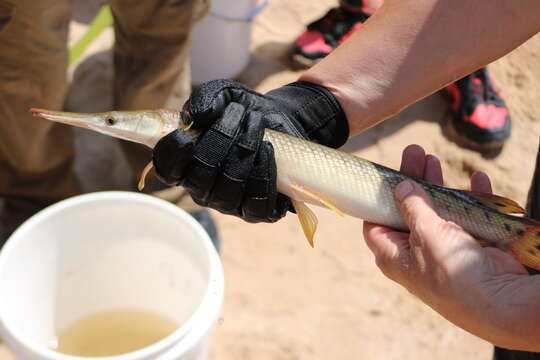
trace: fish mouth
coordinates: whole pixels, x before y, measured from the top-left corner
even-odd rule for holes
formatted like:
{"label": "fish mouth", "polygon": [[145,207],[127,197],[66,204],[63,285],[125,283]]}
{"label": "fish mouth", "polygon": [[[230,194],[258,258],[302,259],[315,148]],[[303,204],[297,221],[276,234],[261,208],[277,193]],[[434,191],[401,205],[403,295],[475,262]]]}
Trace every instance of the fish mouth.
{"label": "fish mouth", "polygon": [[53,121],[75,126],[88,129],[96,130],[104,128],[103,121],[102,117],[95,114],[77,113],[54,111],[36,108],[31,108],[30,112],[33,116],[38,117]]}

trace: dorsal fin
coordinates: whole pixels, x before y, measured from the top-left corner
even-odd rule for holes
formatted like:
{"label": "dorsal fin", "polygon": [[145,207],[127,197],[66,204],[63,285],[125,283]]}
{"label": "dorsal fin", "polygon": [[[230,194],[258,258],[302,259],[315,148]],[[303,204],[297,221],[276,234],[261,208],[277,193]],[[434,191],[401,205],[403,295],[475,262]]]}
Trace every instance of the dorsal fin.
{"label": "dorsal fin", "polygon": [[526,214],[526,210],[522,208],[519,204],[512,200],[507,198],[492,194],[472,191],[465,191],[468,195],[478,201],[485,206],[506,214]]}

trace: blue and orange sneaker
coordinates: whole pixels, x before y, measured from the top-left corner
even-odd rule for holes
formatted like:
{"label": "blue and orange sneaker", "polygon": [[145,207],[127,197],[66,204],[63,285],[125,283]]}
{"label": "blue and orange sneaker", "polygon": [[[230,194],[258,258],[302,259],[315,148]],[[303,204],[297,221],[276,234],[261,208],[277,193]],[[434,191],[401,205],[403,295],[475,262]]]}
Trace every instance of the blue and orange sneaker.
{"label": "blue and orange sneaker", "polygon": [[295,64],[306,67],[310,67],[319,61],[335,49],[340,44],[349,38],[355,30],[359,28],[369,17],[371,14],[367,12],[367,8],[361,6],[357,9],[348,7],[343,2],[341,6],[330,9],[324,16],[308,25],[306,31],[300,36],[296,40],[293,45],[291,53],[291,58]]}
{"label": "blue and orange sneaker", "polygon": [[449,125],[452,134],[460,144],[481,151],[499,150],[510,136],[511,132],[511,118],[507,107],[501,95],[495,86],[493,81],[485,68],[482,68],[446,87],[445,89],[452,99],[451,107],[453,115]]}

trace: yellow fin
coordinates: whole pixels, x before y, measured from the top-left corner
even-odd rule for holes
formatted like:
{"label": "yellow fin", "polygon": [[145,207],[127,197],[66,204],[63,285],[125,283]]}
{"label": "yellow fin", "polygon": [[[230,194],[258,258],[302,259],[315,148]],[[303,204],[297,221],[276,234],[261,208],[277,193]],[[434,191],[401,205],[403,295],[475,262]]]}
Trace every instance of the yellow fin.
{"label": "yellow fin", "polygon": [[292,199],[292,203],[294,207],[300,222],[305,235],[311,247],[314,247],[313,239],[318,225],[318,220],[315,214],[302,202]]}
{"label": "yellow fin", "polygon": [[523,226],[521,228],[515,229],[515,233],[513,241],[511,242],[506,250],[510,252],[521,264],[535,269],[540,271],[540,222],[536,220],[527,218],[522,221]]}
{"label": "yellow fin", "polygon": [[312,192],[298,185],[292,184],[291,186],[295,192],[296,192],[300,193],[307,197],[309,197],[315,200],[320,202],[329,209],[335,212],[341,216],[344,216],[344,214],[341,210],[328,200],[319,195]]}
{"label": "yellow fin", "polygon": [[145,181],[146,177],[153,167],[153,163],[151,160],[145,167],[142,172],[140,178],[138,185],[138,190],[141,191],[144,189],[145,185]]}
{"label": "yellow fin", "polygon": [[466,191],[467,194],[484,205],[485,206],[506,214],[526,214],[526,210],[522,208],[519,204],[512,200],[507,198],[491,194],[479,192],[470,191]]}

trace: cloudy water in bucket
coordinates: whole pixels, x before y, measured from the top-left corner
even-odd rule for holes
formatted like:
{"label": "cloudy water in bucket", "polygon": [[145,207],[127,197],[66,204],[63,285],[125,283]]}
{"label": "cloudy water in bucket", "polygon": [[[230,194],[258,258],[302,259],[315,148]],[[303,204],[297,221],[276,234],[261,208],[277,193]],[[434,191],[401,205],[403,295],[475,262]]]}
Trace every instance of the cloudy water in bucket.
{"label": "cloudy water in bucket", "polygon": [[[96,309],[64,323],[57,330],[50,348],[57,352],[75,356],[90,357],[116,356],[145,348],[165,338],[184,325],[191,315],[199,300],[191,294],[203,294],[207,282],[196,269],[194,263],[182,253],[174,254],[174,272],[170,262],[158,260],[165,258],[168,248],[156,248],[157,239],[149,238],[131,237],[129,246],[119,246],[101,250],[99,255],[94,256],[85,276],[66,279],[61,285],[69,294],[80,285],[80,281],[84,278],[88,281],[89,277],[94,276],[98,279],[118,279],[110,284],[115,288],[108,290],[99,287],[108,285],[96,283],[87,290],[107,293],[112,297],[110,302],[117,305],[100,310]],[[143,294],[139,293],[134,299],[140,299],[141,303],[149,302],[143,307],[138,306],[139,301],[128,301],[133,297],[132,286],[121,289],[123,280],[127,282],[128,276],[135,282],[142,281],[145,275],[136,269],[144,262],[140,254],[156,259],[156,263],[143,272],[158,271],[152,277],[156,282],[160,276],[162,280],[167,279],[166,289],[176,289],[170,314],[158,305],[168,296],[153,288],[150,281],[145,281],[148,290],[141,289],[145,294],[146,300],[142,301]],[[187,277],[182,281],[172,273],[182,273]],[[128,297],[124,300],[120,301],[113,300],[117,297]],[[115,239],[119,245],[121,240]]]}
{"label": "cloudy water in bucket", "polygon": [[179,327],[177,323],[163,316],[148,311],[129,309],[117,309],[94,314],[82,318],[74,322],[59,334],[52,347],[55,351],[70,355],[89,357],[113,356],[138,350],[156,343],[169,335]]}

